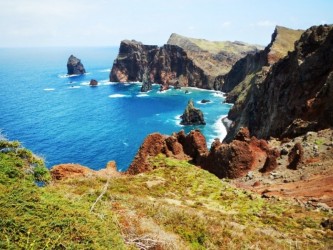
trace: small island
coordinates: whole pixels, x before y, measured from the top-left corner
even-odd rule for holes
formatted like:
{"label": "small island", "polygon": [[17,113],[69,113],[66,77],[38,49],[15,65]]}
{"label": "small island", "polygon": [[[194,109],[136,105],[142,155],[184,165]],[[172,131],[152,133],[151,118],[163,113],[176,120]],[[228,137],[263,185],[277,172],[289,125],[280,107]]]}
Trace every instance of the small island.
{"label": "small island", "polygon": [[76,57],[72,55],[71,55],[68,60],[67,65],[67,74],[70,75],[78,75],[85,74],[86,72],[86,71],[82,63],[81,64],[81,60]]}
{"label": "small island", "polygon": [[194,107],[193,101],[194,100],[190,99],[184,112],[180,119],[182,119],[180,123],[182,125],[205,125],[206,123],[204,119],[203,113],[201,110]]}

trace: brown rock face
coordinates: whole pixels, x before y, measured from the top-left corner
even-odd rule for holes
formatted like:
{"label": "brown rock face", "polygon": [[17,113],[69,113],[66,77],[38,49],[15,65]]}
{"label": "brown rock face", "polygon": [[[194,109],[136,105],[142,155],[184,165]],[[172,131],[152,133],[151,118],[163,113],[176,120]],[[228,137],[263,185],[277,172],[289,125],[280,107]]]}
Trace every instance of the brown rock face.
{"label": "brown rock face", "polygon": [[172,45],[165,45],[161,47],[148,45],[144,45],[138,42],[125,40],[121,42],[120,48],[118,56],[115,60],[110,75],[110,81],[117,82],[128,82],[143,81],[144,75],[148,75],[147,81],[153,83],[158,83],[164,86],[172,85],[185,86],[194,86],[204,88],[208,88],[208,81],[207,77],[202,70],[194,65],[192,60],[189,59],[185,51],[180,47]]}
{"label": "brown rock face", "polygon": [[267,74],[256,81],[252,82],[243,103],[233,115],[234,125],[227,136],[227,140],[231,140],[235,135],[240,127],[248,127],[251,133],[259,138],[278,137],[294,137],[305,133],[312,130],[319,130],[333,126],[333,105],[331,101],[333,97],[333,52],[332,48],[333,38],[333,25],[325,25],[323,26],[314,26],[304,32],[299,40],[295,44],[294,51],[289,53],[285,58],[279,61],[271,67]]}
{"label": "brown rock face", "polygon": [[136,174],[152,170],[154,167],[153,162],[150,161],[150,158],[157,156],[159,154],[163,154],[168,157],[172,157],[181,160],[188,160],[193,159],[194,162],[199,161],[200,157],[208,151],[205,138],[199,130],[195,130],[186,135],[183,130],[177,134],[174,134],[170,136],[164,136],[158,133],[155,133],[147,136],[145,140],[127,171],[128,174]]}
{"label": "brown rock face", "polygon": [[77,164],[61,164],[59,165],[53,166],[50,172],[53,180],[60,180],[68,178],[81,177],[86,177],[90,175],[92,175],[93,171],[87,167]]}
{"label": "brown rock face", "polygon": [[137,155],[127,171],[128,174],[136,174],[154,169],[153,162],[150,161],[151,157],[157,156],[159,154],[163,154],[169,157],[185,160],[191,160],[192,163],[205,169],[221,178],[236,178],[244,176],[251,170],[256,169],[261,169],[264,165],[266,172],[276,167],[276,157],[279,157],[278,153],[269,147],[266,141],[257,139],[254,137],[250,138],[247,129],[243,129],[239,138],[243,138],[243,140],[235,140],[229,144],[222,144],[218,139],[213,143],[210,151],[208,151],[205,138],[199,130],[193,130],[187,135],[182,131],[169,137],[158,134],[152,134],[147,137],[137,153]]}
{"label": "brown rock face", "polygon": [[50,171],[53,180],[60,180],[73,178],[84,177],[91,177],[95,176],[104,177],[116,177],[121,175],[121,173],[117,171],[116,163],[114,161],[110,161],[107,165],[105,169],[102,169],[98,171],[95,171],[87,167],[77,164],[61,164],[53,166]]}
{"label": "brown rock face", "polygon": [[278,156],[277,150],[270,149],[266,141],[258,139],[254,137],[250,138],[248,130],[246,128],[242,128],[236,139],[229,144],[221,143],[218,139],[213,143],[210,151],[206,159],[202,161],[202,167],[220,178],[237,178],[245,176],[250,170],[259,169],[265,169],[265,171],[269,171],[277,166],[276,159]]}
{"label": "brown rock face", "polygon": [[[214,80],[217,75],[228,72],[233,64],[248,53],[254,53],[258,50],[256,46],[238,42],[212,42],[200,39],[193,39],[184,37],[174,34],[172,34],[167,44],[161,47],[147,45],[134,41],[125,40],[121,42],[119,53],[117,58],[114,62],[110,75],[110,81],[125,82],[138,81],[143,82],[144,75],[148,75],[148,82],[158,83],[164,86],[172,85],[177,87],[188,86],[210,89],[214,89]],[[200,46],[196,45],[197,42]]]}

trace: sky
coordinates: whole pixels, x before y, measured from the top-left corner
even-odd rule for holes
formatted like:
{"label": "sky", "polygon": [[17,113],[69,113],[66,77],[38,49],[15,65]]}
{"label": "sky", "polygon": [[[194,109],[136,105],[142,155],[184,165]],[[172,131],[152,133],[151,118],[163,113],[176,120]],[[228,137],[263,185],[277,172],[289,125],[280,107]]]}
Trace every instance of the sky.
{"label": "sky", "polygon": [[121,40],[128,39],[134,39],[143,43],[161,45],[165,44],[172,33],[177,33],[188,37],[199,38],[215,41],[241,41],[254,44],[267,45],[276,25],[297,29],[306,29],[314,25],[327,24],[333,24],[333,0],[0,0],[0,47],[46,47],[53,46],[62,47],[119,46]]}

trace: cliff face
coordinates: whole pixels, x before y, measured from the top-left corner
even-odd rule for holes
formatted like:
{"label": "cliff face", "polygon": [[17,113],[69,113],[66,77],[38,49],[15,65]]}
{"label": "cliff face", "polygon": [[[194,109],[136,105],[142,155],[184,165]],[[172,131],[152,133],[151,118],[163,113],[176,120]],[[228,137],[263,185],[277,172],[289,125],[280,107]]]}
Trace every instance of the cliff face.
{"label": "cliff face", "polygon": [[144,45],[141,43],[134,41],[126,41],[121,42],[119,54],[114,63],[110,75],[110,81],[119,82],[143,81],[144,74],[147,74],[147,81],[166,85],[196,86],[203,88],[208,88],[208,78],[200,68],[196,67],[188,57],[185,51],[178,46],[168,45],[164,45],[163,47]]}
{"label": "cliff face", "polygon": [[[286,27],[277,26],[273,32],[271,42],[265,49],[254,54],[249,54],[235,63],[228,74],[225,75],[221,75],[217,77],[214,84],[216,89],[220,89],[224,92],[228,92],[232,91],[235,87],[245,81],[244,85],[249,82],[249,77],[252,78],[251,74],[252,75],[262,70],[262,67],[266,66],[268,67],[272,65],[282,58],[287,55],[288,51],[292,51],[294,47],[294,43],[298,40],[303,32],[302,30],[296,30],[285,28]],[[237,95],[239,91],[235,91],[237,92],[232,95]]]}
{"label": "cliff face", "polygon": [[294,51],[289,53],[287,57],[273,65],[269,71],[257,78],[252,82],[245,100],[239,109],[233,113],[231,118],[234,120],[234,125],[228,135],[227,141],[233,138],[239,128],[245,126],[249,128],[251,134],[261,138],[276,137],[294,137],[298,135],[303,134],[310,130],[316,130],[332,126],[333,124],[333,105],[331,101],[333,96],[333,26],[314,26],[304,32],[298,42],[296,42]]}
{"label": "cliff face", "polygon": [[164,85],[185,86],[189,86],[210,89],[214,88],[214,80],[217,75],[226,73],[237,60],[243,57],[248,53],[253,53],[257,51],[257,47],[238,42],[211,42],[204,40],[187,38],[174,34],[170,38],[167,44],[161,47],[156,46],[144,45],[138,42],[125,40],[121,42],[119,54],[114,63],[110,75],[110,81],[124,82],[137,81],[143,81],[143,75],[148,74],[148,81]]}

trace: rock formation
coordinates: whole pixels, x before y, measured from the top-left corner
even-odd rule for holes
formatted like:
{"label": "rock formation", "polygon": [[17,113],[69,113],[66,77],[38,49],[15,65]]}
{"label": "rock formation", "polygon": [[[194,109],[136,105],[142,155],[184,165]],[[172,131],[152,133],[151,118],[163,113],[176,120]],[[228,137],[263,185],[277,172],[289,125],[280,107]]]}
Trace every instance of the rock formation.
{"label": "rock formation", "polygon": [[121,175],[121,173],[117,171],[116,163],[114,161],[110,161],[105,168],[98,171],[95,171],[87,167],[77,164],[61,164],[53,166],[50,171],[52,178],[54,181],[72,178],[85,177],[91,177],[95,176],[104,177],[116,177]]}
{"label": "rock formation", "polygon": [[198,43],[202,47],[191,48],[193,47],[183,45],[188,38],[173,34],[170,38],[167,44],[161,47],[143,44],[134,40],[125,40],[121,42],[118,56],[115,60],[110,75],[110,81],[122,82],[143,81],[144,75],[148,74],[148,82],[153,82],[158,83],[164,86],[171,85],[178,87],[186,86],[190,86],[208,89],[212,89],[215,77],[222,73],[228,72],[235,61],[249,53],[253,53],[257,51],[257,47],[237,42],[233,43],[227,42],[210,42],[205,40],[191,39],[192,43]]}
{"label": "rock formation", "polygon": [[136,174],[154,169],[154,161],[151,159],[159,154],[163,154],[167,156],[182,160],[191,160],[192,163],[205,169],[221,178],[236,178],[244,176],[251,170],[265,168],[266,173],[277,166],[276,159],[279,155],[277,150],[270,148],[265,140],[259,140],[254,137],[250,138],[248,130],[244,128],[240,133],[239,140],[235,140],[229,144],[222,143],[217,139],[211,147],[210,151],[208,151],[205,138],[199,130],[193,130],[187,135],[182,131],[169,137],[156,133],[148,136],[140,148],[135,158],[131,164],[127,172],[129,174]]}
{"label": "rock formation", "polygon": [[72,55],[71,55],[68,60],[67,65],[67,74],[70,75],[78,75],[86,73],[85,69],[82,63],[81,64],[81,60]]}
{"label": "rock formation", "polygon": [[91,79],[89,85],[92,86],[97,86],[98,85],[98,81],[94,79]]}
{"label": "rock formation", "polygon": [[294,137],[311,130],[316,130],[326,128],[333,125],[333,105],[331,101],[333,97],[333,52],[332,48],[333,38],[333,26],[322,25],[312,27],[304,32],[299,40],[295,44],[294,52],[289,52],[287,56],[273,65],[267,72],[251,82],[246,97],[241,105],[229,112],[229,118],[234,121],[234,125],[228,135],[227,140],[232,139],[240,127],[248,127],[251,134],[260,138],[277,137]]}
{"label": "rock formation", "polygon": [[180,124],[183,125],[204,125],[207,123],[204,121],[204,117],[203,114],[201,110],[194,107],[193,100],[191,99],[188,103],[183,114],[182,116],[181,114],[181,120]]}

